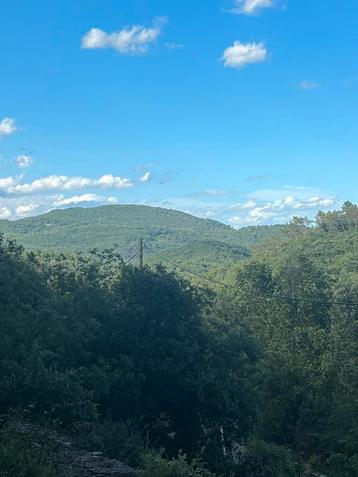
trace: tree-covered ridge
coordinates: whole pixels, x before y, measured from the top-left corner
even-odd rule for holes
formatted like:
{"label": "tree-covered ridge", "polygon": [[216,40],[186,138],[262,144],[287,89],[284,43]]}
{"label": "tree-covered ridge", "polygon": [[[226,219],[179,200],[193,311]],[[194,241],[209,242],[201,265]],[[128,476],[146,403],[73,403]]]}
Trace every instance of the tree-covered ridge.
{"label": "tree-covered ridge", "polygon": [[249,247],[253,244],[259,242],[269,236],[280,233],[281,227],[250,227],[238,231],[228,226],[214,220],[197,218],[189,214],[173,210],[135,205],[115,205],[93,208],[74,208],[63,210],[53,211],[43,215],[14,221],[0,220],[0,231],[4,233],[29,249],[42,249],[60,251],[84,251],[96,248],[100,249],[111,248],[116,244],[124,258],[132,256],[138,247],[138,239],[143,238],[149,249],[155,251],[171,250],[176,247],[183,247],[199,241],[212,241],[234,246]]}
{"label": "tree-covered ridge", "polygon": [[307,220],[297,218],[293,220],[278,239],[271,237],[267,243],[260,244],[255,248],[257,255],[261,255],[263,260],[270,260],[273,265],[277,260],[279,261],[287,249],[295,250],[297,254],[303,254],[310,258],[314,263],[323,268],[333,281],[337,281],[340,274],[347,268],[355,268],[355,264],[358,256],[358,207],[347,201],[340,210],[326,213],[319,212],[316,218],[316,227],[307,226]]}
{"label": "tree-covered ridge", "polygon": [[[225,477],[312,477],[323,474],[328,477],[355,477],[358,473],[358,254],[358,229],[352,220],[347,227],[307,227],[304,220],[296,219],[286,228],[284,236],[272,238],[231,267],[226,285],[205,289],[203,280],[199,289],[186,280],[162,267],[141,269],[125,264],[116,250],[94,251],[90,254],[63,254],[26,252],[11,241],[1,240],[0,252],[0,414],[17,414],[46,428],[54,428],[72,437],[79,447],[97,451],[99,446],[105,453],[139,469],[139,475],[147,477],[176,477],[221,475]],[[5,459],[10,459],[13,451],[3,443]],[[346,205],[337,215],[344,218]]]}
{"label": "tree-covered ridge", "polygon": [[336,232],[349,230],[349,229],[358,227],[358,206],[347,201],[342,206],[341,210],[330,212],[319,212],[317,216],[317,223],[319,227],[323,230],[327,232],[331,231]]}

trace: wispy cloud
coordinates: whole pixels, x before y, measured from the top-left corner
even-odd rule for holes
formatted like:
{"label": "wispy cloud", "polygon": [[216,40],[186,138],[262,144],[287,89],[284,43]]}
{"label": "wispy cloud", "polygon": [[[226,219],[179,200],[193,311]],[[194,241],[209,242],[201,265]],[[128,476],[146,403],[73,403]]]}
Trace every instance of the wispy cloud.
{"label": "wispy cloud", "polygon": [[146,172],[141,178],[140,176],[139,182],[145,183],[150,181],[152,177],[150,172]]}
{"label": "wispy cloud", "polygon": [[165,45],[166,48],[172,50],[183,49],[184,47],[184,45],[180,43],[166,42]]}
{"label": "wispy cloud", "polygon": [[6,136],[14,134],[18,129],[16,125],[16,121],[12,118],[6,117],[0,121],[0,137],[2,136]]}
{"label": "wispy cloud", "polygon": [[164,185],[169,183],[173,181],[175,177],[181,173],[183,171],[177,170],[169,170],[167,171],[162,173],[158,175],[156,175],[155,179],[159,184]]}
{"label": "wispy cloud", "polygon": [[304,80],[297,86],[301,89],[306,90],[310,90],[319,88],[319,84],[317,82],[310,80]]}
{"label": "wispy cloud", "polygon": [[29,168],[33,163],[33,158],[29,155],[21,154],[23,155],[18,155],[16,158],[16,162],[19,168],[23,169],[25,168]]}
{"label": "wispy cloud", "polygon": [[242,68],[249,64],[260,63],[265,61],[267,57],[267,51],[266,46],[262,43],[242,43],[239,41],[235,41],[233,45],[225,50],[223,54],[222,59],[225,67],[238,68]]}
{"label": "wispy cloud", "polygon": [[204,195],[213,196],[222,196],[227,194],[227,191],[222,189],[206,189],[200,194]]}
{"label": "wispy cloud", "polygon": [[254,15],[260,13],[263,9],[270,8],[274,6],[274,0],[235,0],[234,7],[230,11],[235,14]]}
{"label": "wispy cloud", "polygon": [[165,17],[156,18],[152,27],[147,28],[141,25],[135,25],[130,27],[126,27],[119,31],[109,33],[98,28],[91,28],[82,38],[81,44],[83,49],[99,49],[110,48],[114,49],[121,54],[130,54],[134,55],[147,53],[150,45],[157,40],[161,33],[163,26],[166,22]]}

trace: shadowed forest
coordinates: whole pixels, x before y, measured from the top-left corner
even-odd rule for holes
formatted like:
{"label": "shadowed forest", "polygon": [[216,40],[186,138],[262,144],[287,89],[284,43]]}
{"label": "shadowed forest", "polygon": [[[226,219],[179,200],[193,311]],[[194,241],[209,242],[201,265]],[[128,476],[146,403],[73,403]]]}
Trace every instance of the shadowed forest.
{"label": "shadowed forest", "polygon": [[[0,475],[22,477],[72,476],[71,470],[54,458],[52,433],[64,436],[77,448],[93,452],[98,451],[131,467],[142,477],[297,477],[301,476],[356,477],[358,473],[358,326],[358,207],[348,202],[339,211],[317,214],[315,226],[298,217],[286,226],[263,229],[264,237],[240,241],[227,226],[224,231],[211,224],[213,233],[194,234],[188,250],[178,238],[176,252],[167,253],[171,263],[150,258],[142,270],[125,260],[135,248],[131,242],[123,255],[118,245],[100,247],[100,239],[93,250],[36,250],[36,235],[32,230],[31,247],[24,248],[3,225],[0,246]],[[192,250],[206,250],[205,256],[210,257],[204,268]],[[14,423],[29,428],[29,433],[19,433]],[[166,234],[160,239],[173,247]],[[189,272],[205,273],[202,279]],[[245,232],[247,237],[255,233],[252,229]],[[39,444],[38,435],[47,437]]]}

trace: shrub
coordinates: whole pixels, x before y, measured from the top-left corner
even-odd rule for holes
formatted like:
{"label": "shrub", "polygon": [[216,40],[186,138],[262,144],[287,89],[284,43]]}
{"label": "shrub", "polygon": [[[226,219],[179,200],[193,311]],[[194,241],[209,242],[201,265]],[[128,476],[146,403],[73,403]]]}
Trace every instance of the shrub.
{"label": "shrub", "polygon": [[237,466],[237,473],[233,475],[243,477],[298,477],[302,475],[299,464],[295,463],[291,454],[285,447],[270,444],[257,439],[254,439],[248,442],[245,453],[243,454],[241,462]]}
{"label": "shrub", "polygon": [[334,454],[328,459],[327,464],[328,477],[356,477],[358,474],[358,454],[356,454],[351,457],[341,454]]}
{"label": "shrub", "polygon": [[168,460],[163,457],[163,455],[159,454],[148,453],[143,456],[141,469],[139,472],[139,477],[215,477],[215,475],[206,470],[201,460],[195,459],[190,462],[185,454],[179,453],[178,458]]}
{"label": "shrub", "polygon": [[45,450],[33,445],[25,438],[17,438],[14,436],[10,437],[8,436],[5,438],[0,439],[0,475],[3,477],[58,477],[58,470],[55,465],[51,463]]}

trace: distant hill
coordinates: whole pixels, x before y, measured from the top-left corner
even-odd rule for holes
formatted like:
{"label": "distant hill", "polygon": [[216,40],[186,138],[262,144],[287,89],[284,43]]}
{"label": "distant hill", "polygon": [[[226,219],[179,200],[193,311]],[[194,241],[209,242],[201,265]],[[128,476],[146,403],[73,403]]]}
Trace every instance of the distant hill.
{"label": "distant hill", "polygon": [[[232,245],[216,241],[203,240],[192,242],[186,245],[163,251],[163,253],[150,255],[146,258],[149,265],[160,263],[168,269],[175,270],[188,278],[194,283],[204,283],[198,276],[204,276],[223,280],[226,275],[227,269],[241,260],[250,256],[250,252],[248,248],[242,246]],[[189,272],[194,272],[195,275]]]}
{"label": "distant hill", "polygon": [[143,238],[147,247],[146,254],[154,260],[154,253],[164,253],[171,259],[179,258],[185,261],[198,261],[206,263],[225,262],[239,259],[248,254],[248,250],[252,245],[262,242],[265,238],[281,234],[284,226],[270,226],[250,227],[238,230],[214,220],[198,218],[186,213],[167,209],[136,205],[110,205],[93,208],[74,208],[52,211],[43,215],[14,221],[0,220],[0,229],[7,237],[12,238],[29,249],[53,250],[59,252],[87,251],[94,248],[102,249],[111,248],[116,244],[123,258],[130,258],[138,249],[138,240]]}

